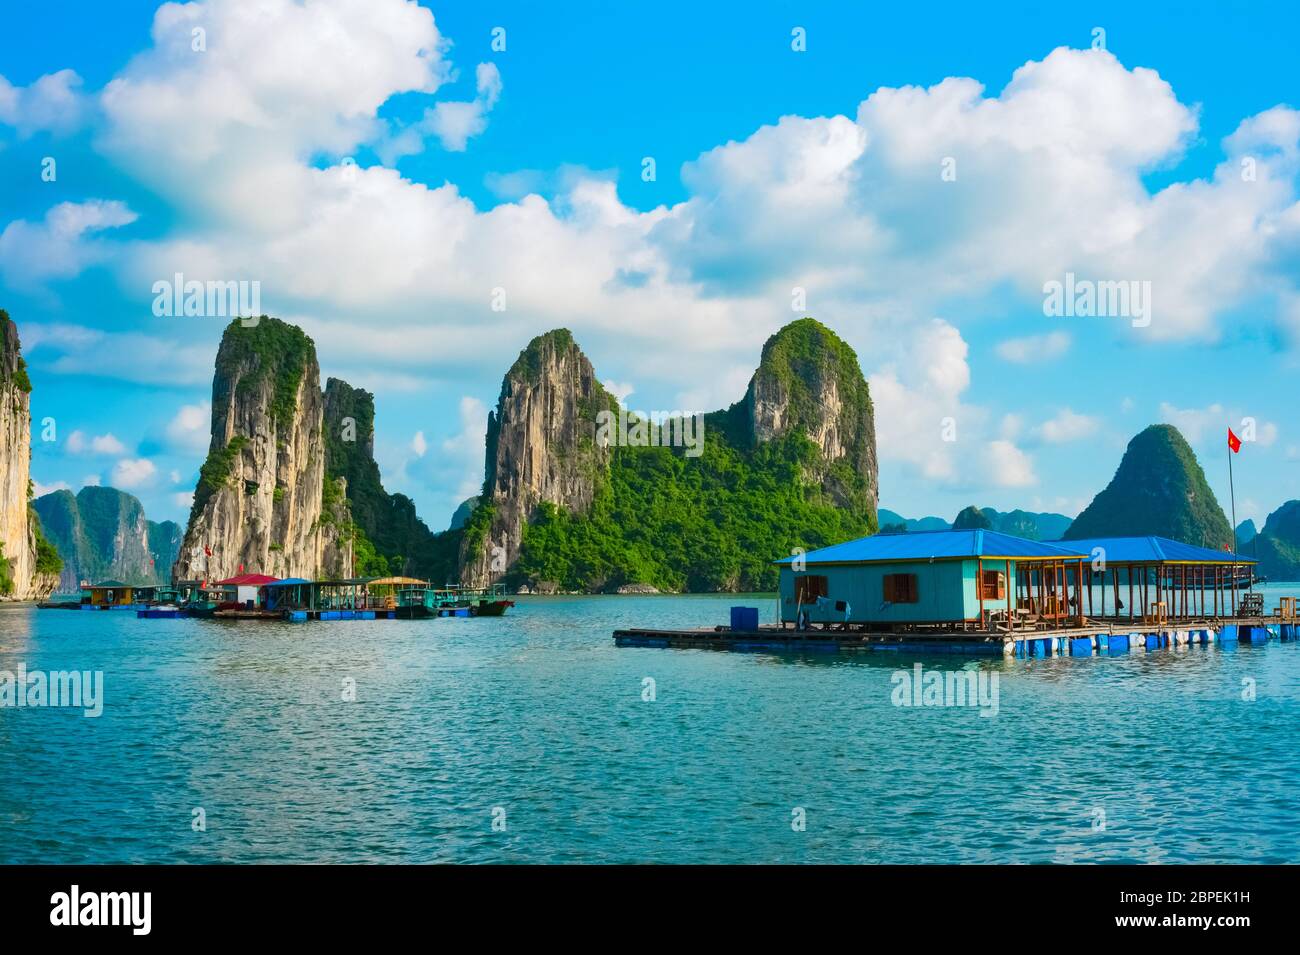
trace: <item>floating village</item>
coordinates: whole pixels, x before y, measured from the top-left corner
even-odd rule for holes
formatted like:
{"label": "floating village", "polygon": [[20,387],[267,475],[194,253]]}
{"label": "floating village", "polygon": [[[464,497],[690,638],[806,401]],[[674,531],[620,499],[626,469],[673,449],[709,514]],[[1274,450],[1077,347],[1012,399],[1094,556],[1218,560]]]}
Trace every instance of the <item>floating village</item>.
{"label": "floating village", "polygon": [[613,636],[618,646],[814,651],[872,650],[1040,657],[1127,653],[1181,645],[1297,639],[1297,598],[1283,596],[1271,614],[1265,614],[1262,594],[1254,590],[1254,559],[1154,536],[1039,542],[983,528],[878,534],[780,560],[779,623],[760,624],[758,607],[732,607],[730,625],[698,630],[620,629]]}
{"label": "floating village", "polygon": [[88,611],[133,611],[139,619],[175,619],[184,617],[295,622],[361,620],[402,620],[459,617],[501,616],[514,604],[500,587],[476,589],[450,585],[439,587],[415,578],[397,576],[323,581],[294,578],[283,579],[248,573],[219,581],[179,581],[169,586],[137,586],[113,580],[85,585],[78,600],[50,601],[39,604],[39,608]]}
{"label": "floating village", "polygon": [[[617,646],[639,647],[828,652],[870,650],[1037,657],[1128,653],[1189,644],[1283,641],[1298,639],[1297,597],[1285,596],[1266,614],[1262,594],[1255,590],[1254,559],[1155,536],[1039,542],[985,528],[877,534],[779,560],[778,621],[762,623],[758,607],[732,606],[729,623],[694,629],[627,628],[613,632]],[[178,581],[168,586],[137,586],[113,580],[85,585],[78,600],[48,601],[41,608],[88,611],[133,611],[139,619],[201,618],[299,622],[503,616],[514,604],[500,584],[476,589],[397,576],[317,581],[246,573],[220,581]]]}

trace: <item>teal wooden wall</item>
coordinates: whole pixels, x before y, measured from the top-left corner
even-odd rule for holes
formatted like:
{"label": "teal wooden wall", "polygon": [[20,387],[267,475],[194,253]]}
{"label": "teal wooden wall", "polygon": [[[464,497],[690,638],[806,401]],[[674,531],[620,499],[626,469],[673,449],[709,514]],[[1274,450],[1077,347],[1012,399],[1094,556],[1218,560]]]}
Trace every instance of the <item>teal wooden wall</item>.
{"label": "teal wooden wall", "polygon": [[[780,605],[782,622],[796,622],[799,609],[795,602],[795,577],[817,575],[827,577],[828,601],[846,600],[850,606],[849,621],[855,623],[957,621],[978,618],[980,609],[976,581],[978,565],[975,559],[960,561],[925,561],[849,566],[810,566],[798,575],[787,566],[782,568],[780,578]],[[901,573],[917,575],[917,603],[886,604],[884,600],[884,575]],[[811,622],[843,622],[845,613],[835,611],[832,606],[820,610],[814,605],[804,607]],[[1006,609],[1014,599],[1016,566],[1013,561],[1004,600],[985,599],[985,610]],[[1005,562],[986,561],[983,569],[1005,572]]]}

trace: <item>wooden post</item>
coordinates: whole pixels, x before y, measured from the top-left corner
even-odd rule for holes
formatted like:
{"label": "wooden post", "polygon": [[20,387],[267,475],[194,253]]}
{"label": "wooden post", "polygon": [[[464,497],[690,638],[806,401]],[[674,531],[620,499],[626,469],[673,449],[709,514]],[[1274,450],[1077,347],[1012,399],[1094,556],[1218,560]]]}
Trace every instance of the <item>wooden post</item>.
{"label": "wooden post", "polygon": [[982,557],[977,559],[977,592],[979,603],[979,609],[980,625],[982,629],[984,625],[984,593]]}
{"label": "wooden post", "polygon": [[1082,626],[1085,620],[1085,616],[1083,603],[1084,599],[1082,591],[1083,569],[1085,563],[1081,560],[1076,562],[1076,613],[1078,625]]}
{"label": "wooden post", "polygon": [[[1133,574],[1133,566],[1131,563],[1128,568],[1129,602],[1129,613],[1130,621],[1133,617],[1133,603],[1134,597]],[[1145,573],[1143,585],[1145,588]],[[1144,601],[1145,604],[1145,596]]]}
{"label": "wooden post", "polygon": [[1015,615],[1012,605],[1012,586],[1011,563],[1008,558],[1005,562],[1005,583],[1004,594],[1009,628],[1013,628]]}
{"label": "wooden post", "polygon": [[1088,612],[1089,617],[1093,615],[1092,582],[1091,565],[1089,565],[1087,594]]}

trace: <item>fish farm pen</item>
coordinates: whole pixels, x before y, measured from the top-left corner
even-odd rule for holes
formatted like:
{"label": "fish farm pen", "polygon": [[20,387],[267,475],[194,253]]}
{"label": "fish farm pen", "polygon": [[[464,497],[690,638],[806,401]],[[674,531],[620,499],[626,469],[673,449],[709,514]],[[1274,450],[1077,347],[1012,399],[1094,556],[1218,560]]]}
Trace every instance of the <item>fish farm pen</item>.
{"label": "fish farm pen", "polygon": [[631,628],[614,631],[617,646],[814,651],[868,650],[1020,656],[1090,655],[1179,645],[1297,639],[1297,600],[1284,596],[1274,614],[1264,614],[1261,594],[1251,592],[1254,560],[1155,536],[1038,543],[985,529],[876,535],[780,560],[779,623],[760,626],[757,608],[733,607],[730,625],[690,630]]}

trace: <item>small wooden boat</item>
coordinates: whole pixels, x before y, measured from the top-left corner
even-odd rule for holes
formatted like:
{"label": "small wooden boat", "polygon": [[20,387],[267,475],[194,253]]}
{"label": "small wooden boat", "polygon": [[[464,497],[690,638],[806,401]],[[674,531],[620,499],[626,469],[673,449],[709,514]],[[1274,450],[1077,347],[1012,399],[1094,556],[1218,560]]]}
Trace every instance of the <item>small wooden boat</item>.
{"label": "small wooden boat", "polygon": [[424,619],[452,617],[502,616],[508,608],[514,606],[514,601],[503,599],[504,591],[500,586],[485,590],[471,589],[450,585],[442,588],[415,586],[403,588],[396,593],[393,610],[396,619]]}
{"label": "small wooden boat", "polygon": [[497,600],[482,600],[476,605],[471,605],[470,609],[471,615],[479,617],[502,617],[507,609],[515,606],[515,601],[504,599]]}

